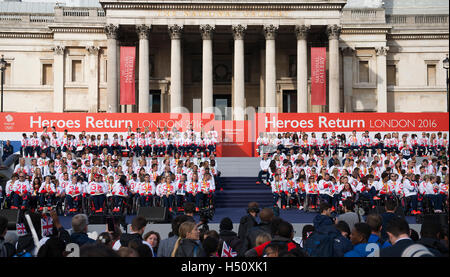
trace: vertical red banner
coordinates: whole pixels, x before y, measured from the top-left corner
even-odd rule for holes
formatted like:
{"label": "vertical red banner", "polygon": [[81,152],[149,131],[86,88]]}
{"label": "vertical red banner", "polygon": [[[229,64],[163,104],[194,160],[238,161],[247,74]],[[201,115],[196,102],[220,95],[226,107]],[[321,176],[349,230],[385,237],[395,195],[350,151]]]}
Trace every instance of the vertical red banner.
{"label": "vertical red banner", "polygon": [[135,105],[135,73],[136,47],[125,47],[121,46],[120,49],[120,105]]}
{"label": "vertical red banner", "polygon": [[326,47],[311,47],[311,105],[326,105]]}

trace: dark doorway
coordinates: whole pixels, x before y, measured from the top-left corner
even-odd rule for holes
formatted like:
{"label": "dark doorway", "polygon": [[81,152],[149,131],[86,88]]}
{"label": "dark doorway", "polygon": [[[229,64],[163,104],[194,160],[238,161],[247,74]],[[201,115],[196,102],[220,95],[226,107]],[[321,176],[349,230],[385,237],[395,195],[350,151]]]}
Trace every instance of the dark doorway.
{"label": "dark doorway", "polygon": [[161,90],[150,90],[150,94],[149,101],[150,101],[149,106],[149,112],[152,113],[161,113]]}
{"label": "dark doorway", "polygon": [[297,111],[297,91],[295,90],[283,90],[283,113],[296,113]]}
{"label": "dark doorway", "polygon": [[217,120],[231,120],[232,116],[231,97],[231,95],[214,95],[213,98],[214,103],[214,107],[219,109],[220,113],[216,111],[215,118]]}

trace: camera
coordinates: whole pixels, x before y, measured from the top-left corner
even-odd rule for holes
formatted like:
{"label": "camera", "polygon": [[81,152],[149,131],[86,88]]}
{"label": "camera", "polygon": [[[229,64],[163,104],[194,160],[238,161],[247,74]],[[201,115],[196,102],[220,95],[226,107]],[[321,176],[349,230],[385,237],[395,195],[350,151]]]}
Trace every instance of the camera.
{"label": "camera", "polygon": [[210,208],[206,208],[199,211],[200,222],[201,221],[205,223],[209,223],[208,222],[213,219],[214,214],[214,210]]}

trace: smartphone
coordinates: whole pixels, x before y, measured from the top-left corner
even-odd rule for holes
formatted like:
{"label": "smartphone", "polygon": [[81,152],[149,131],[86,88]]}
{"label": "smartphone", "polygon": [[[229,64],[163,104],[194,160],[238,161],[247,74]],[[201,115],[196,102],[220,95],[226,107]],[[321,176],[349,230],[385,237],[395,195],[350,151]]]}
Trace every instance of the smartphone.
{"label": "smartphone", "polygon": [[107,218],[106,216],[106,221],[108,229],[108,231],[112,232],[116,231],[115,230],[114,218],[110,216],[108,216]]}

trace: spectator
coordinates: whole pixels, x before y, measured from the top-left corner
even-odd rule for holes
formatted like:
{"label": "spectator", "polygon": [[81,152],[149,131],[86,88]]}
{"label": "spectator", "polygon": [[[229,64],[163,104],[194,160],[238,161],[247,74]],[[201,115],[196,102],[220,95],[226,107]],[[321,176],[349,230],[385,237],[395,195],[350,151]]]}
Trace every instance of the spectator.
{"label": "spectator", "polygon": [[314,231],[314,226],[309,224],[308,224],[304,226],[302,230],[302,236],[300,244],[299,242],[300,247],[304,248],[304,244],[308,238]]}
{"label": "spectator", "polygon": [[247,211],[247,215],[243,216],[240,220],[240,223],[238,231],[238,237],[243,241],[244,241],[247,235],[249,230],[258,224],[256,220],[256,218],[259,212],[259,206],[257,202],[250,202],[248,205]]}
{"label": "spectator", "polygon": [[5,257],[11,257],[13,254],[14,250],[14,246],[6,242],[5,237],[7,232],[8,220],[8,219],[4,217],[0,217],[0,258]]}
{"label": "spectator", "polygon": [[222,253],[223,243],[225,243],[234,251],[236,251],[238,257],[239,256],[240,256],[242,252],[243,241],[239,239],[236,233],[232,231],[233,229],[233,224],[230,218],[226,217],[221,220],[219,227],[219,235],[220,239],[219,244],[219,249],[218,253],[220,254]]}
{"label": "spectator", "polygon": [[354,227],[350,236],[352,244],[353,244],[353,250],[349,251],[350,252],[345,253],[344,257],[366,257],[372,252],[367,248],[368,242],[368,240],[371,234],[371,230],[369,225],[365,223],[356,223]]}
{"label": "spectator", "polygon": [[88,217],[84,214],[76,214],[72,219],[72,230],[73,232],[70,237],[70,241],[79,245],[80,247],[86,244],[95,243],[95,240],[92,239],[88,237],[87,233],[88,229]]}
{"label": "spectator", "polygon": [[207,257],[202,247],[198,242],[199,238],[199,231],[196,224],[193,222],[188,221],[181,224],[179,228],[179,237],[172,252],[171,257]]}
{"label": "spectator", "polygon": [[17,245],[18,239],[19,238],[16,233],[12,232],[7,232],[4,238],[4,246],[6,247],[7,251],[7,257],[12,257],[16,252],[15,246]]}
{"label": "spectator", "polygon": [[269,208],[265,208],[260,212],[259,216],[261,222],[257,225],[249,229],[248,233],[244,241],[243,250],[251,249],[252,248],[256,246],[256,238],[260,233],[265,232],[271,234],[271,223],[274,216],[273,209]]}
{"label": "spectator", "polygon": [[130,247],[129,244],[131,241],[135,241],[139,247],[143,244],[147,246],[150,250],[151,254],[149,255],[153,256],[153,250],[150,244],[147,242],[143,240],[142,236],[144,232],[145,228],[147,224],[147,220],[143,217],[142,216],[138,216],[134,218],[133,218],[131,226],[131,232],[129,233],[122,234],[120,240],[115,243],[113,247],[114,250],[118,250],[121,246],[128,247]]}
{"label": "spectator", "polygon": [[[319,211],[321,213],[314,218],[313,222],[315,230],[308,239],[304,247],[309,256],[326,257],[343,257],[345,253],[352,249],[352,245],[350,241],[342,235],[340,231],[336,227],[331,217],[332,208],[328,203],[324,202],[320,204]],[[319,245],[323,246],[325,247],[319,247]]]}
{"label": "spectator", "polygon": [[127,247],[120,247],[120,248],[117,252],[118,256],[123,257],[139,257],[139,255],[137,251],[131,248]]}
{"label": "spectator", "polygon": [[46,258],[50,258],[65,257],[68,253],[65,251],[66,245],[62,240],[57,237],[51,237],[40,247],[38,252],[37,257]]}
{"label": "spectator", "polygon": [[186,202],[184,205],[184,214],[188,216],[194,217],[195,207],[195,203],[191,202]]}
{"label": "spectator", "polygon": [[441,227],[439,223],[437,223],[430,221],[424,221],[421,227],[420,233],[421,237],[417,242],[423,245],[428,248],[431,253],[435,256],[440,257],[449,257],[449,250],[439,239]]}
{"label": "spectator", "polygon": [[262,233],[258,235],[256,239],[256,247],[260,245],[265,243],[266,242],[271,241],[272,239],[271,235],[267,233]]}
{"label": "spectator", "polygon": [[208,257],[218,257],[219,241],[218,239],[213,236],[209,236],[205,238],[202,244],[202,246],[205,252],[207,258]]}
{"label": "spectator", "polygon": [[[158,252],[158,247],[161,240],[161,237],[159,233],[154,231],[149,231],[151,232],[147,232],[144,236],[144,240],[150,244],[152,248],[154,253],[156,253]],[[155,255],[156,258],[156,254]]]}
{"label": "spectator", "polygon": [[368,240],[368,243],[376,243],[381,248],[379,249],[385,248],[391,246],[391,245],[388,240],[387,242],[381,238],[382,222],[382,218],[379,214],[375,214],[373,213],[368,215],[366,219],[366,223],[368,224],[371,229],[371,234]]}
{"label": "spectator", "polygon": [[396,218],[398,217],[395,213],[397,206],[397,204],[395,200],[391,198],[390,198],[386,200],[385,205],[385,214],[384,212],[381,216],[383,220],[381,233],[383,241],[388,239],[388,236],[386,232],[387,224],[388,222],[394,218]]}
{"label": "spectator", "polygon": [[193,218],[191,216],[185,215],[180,215],[175,218],[172,222],[172,236],[171,236],[167,239],[162,240],[159,246],[157,254],[158,257],[170,257],[176,243],[179,237],[179,228],[181,224],[187,221],[194,222]]}
{"label": "spectator", "polygon": [[102,244],[112,249],[114,243],[112,235],[108,232],[103,232],[98,236],[96,241],[98,245],[99,244]]}
{"label": "spectator", "polygon": [[293,225],[285,221],[281,221],[277,226],[277,229],[273,238],[271,241],[264,243],[246,252],[245,255],[247,257],[261,257],[265,252],[265,248],[273,245],[277,245],[274,250],[285,252],[289,252],[296,253],[295,256],[305,256],[299,245],[293,241],[294,234]]}
{"label": "spectator", "polygon": [[[406,220],[398,217],[394,217],[393,219],[389,221],[386,228],[386,232],[388,236],[390,242],[392,246],[382,249],[381,248],[380,255],[382,257],[402,257],[403,252],[409,247],[416,244],[409,238],[410,231],[409,226]],[[432,256],[431,252],[429,256]]]}
{"label": "spectator", "polygon": [[338,229],[341,233],[342,236],[348,239],[350,239],[351,231],[349,230],[351,230],[348,224],[344,221],[339,221],[336,225],[336,229]]}
{"label": "spectator", "polygon": [[217,239],[217,240],[221,239],[219,237],[219,233],[217,231],[213,230],[209,230],[200,235],[200,240],[203,242],[206,238],[211,237],[213,237]]}
{"label": "spectator", "polygon": [[352,200],[348,199],[343,201],[344,213],[344,214],[339,215],[338,220],[339,221],[345,221],[349,226],[350,230],[353,230],[354,224],[359,223],[364,221],[361,217],[361,216],[355,213],[354,210],[354,203]]}

